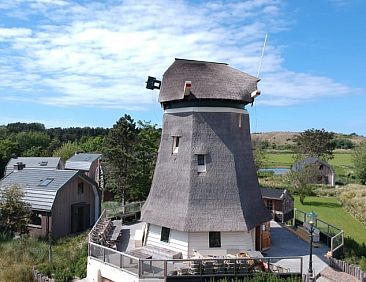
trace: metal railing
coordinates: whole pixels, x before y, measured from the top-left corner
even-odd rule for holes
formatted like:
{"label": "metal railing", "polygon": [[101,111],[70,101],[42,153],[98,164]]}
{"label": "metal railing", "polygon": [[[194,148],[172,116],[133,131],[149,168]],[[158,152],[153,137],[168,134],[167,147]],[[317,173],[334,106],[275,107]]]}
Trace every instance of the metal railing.
{"label": "metal railing", "polygon": [[[330,251],[332,256],[337,251],[342,251],[341,249],[344,245],[344,231],[322,220],[317,218],[314,224],[314,227],[318,229],[320,232],[320,239],[323,243],[327,244],[328,247],[330,247]],[[296,221],[300,222],[302,224],[307,221],[306,220],[306,213],[302,211],[295,208],[294,210],[294,214],[295,226],[297,225]]]}
{"label": "metal railing", "polygon": [[218,276],[240,276],[251,275],[258,272],[269,272],[287,276],[296,275],[301,276],[303,273],[303,257],[276,257],[254,258],[221,258],[193,259],[167,259],[163,260],[153,259],[140,259],[116,250],[90,242],[89,243],[89,256],[92,258],[139,278],[157,278],[166,279],[170,277],[190,275],[190,277],[197,276],[201,277]]}
{"label": "metal railing", "polygon": [[134,202],[128,203],[124,205],[121,205],[121,203],[115,202],[107,202],[105,208],[108,216],[111,217],[118,217],[122,218],[124,216],[131,214],[135,214],[141,211],[141,209],[145,201],[137,201],[139,202]]}

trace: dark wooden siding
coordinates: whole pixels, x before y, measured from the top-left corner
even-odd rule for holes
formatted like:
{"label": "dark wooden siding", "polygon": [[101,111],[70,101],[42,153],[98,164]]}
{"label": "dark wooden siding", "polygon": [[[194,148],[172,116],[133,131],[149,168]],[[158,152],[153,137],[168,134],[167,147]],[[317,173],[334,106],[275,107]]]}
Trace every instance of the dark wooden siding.
{"label": "dark wooden siding", "polygon": [[[79,203],[84,203],[90,206],[90,219],[89,226],[93,225],[95,221],[95,196],[93,190],[92,185],[87,182],[79,177],[75,177],[67,183],[63,188],[59,190],[56,196],[52,209],[52,236],[55,238],[63,237],[71,233],[71,205]],[[78,183],[83,181],[84,185],[84,193],[78,193]]]}

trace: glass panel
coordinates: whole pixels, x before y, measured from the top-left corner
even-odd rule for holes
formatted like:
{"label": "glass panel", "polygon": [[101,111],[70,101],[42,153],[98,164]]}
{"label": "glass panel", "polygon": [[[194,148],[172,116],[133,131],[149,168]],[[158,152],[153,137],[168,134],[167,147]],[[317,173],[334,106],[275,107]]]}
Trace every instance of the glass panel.
{"label": "glass panel", "polygon": [[209,232],[209,246],[210,248],[217,247],[221,247],[221,236],[220,232]]}
{"label": "glass panel", "polygon": [[167,243],[169,242],[170,229],[165,227],[162,227],[161,234],[161,238],[160,240]]}

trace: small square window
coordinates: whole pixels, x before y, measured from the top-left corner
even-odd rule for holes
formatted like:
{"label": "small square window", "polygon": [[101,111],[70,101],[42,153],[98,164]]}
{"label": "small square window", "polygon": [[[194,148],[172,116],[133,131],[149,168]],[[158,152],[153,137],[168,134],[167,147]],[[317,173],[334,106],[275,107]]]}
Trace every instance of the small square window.
{"label": "small square window", "polygon": [[203,154],[198,154],[197,157],[197,169],[199,173],[204,172],[206,172],[206,162],[205,155]]}
{"label": "small square window", "polygon": [[42,219],[41,221],[42,216],[41,214],[34,211],[33,211],[31,215],[31,223],[32,225],[41,226],[42,224]]}
{"label": "small square window", "polygon": [[197,161],[198,165],[205,165],[205,156],[203,154],[199,154],[198,156],[197,154]]}
{"label": "small square window", "polygon": [[212,248],[218,247],[219,249],[221,246],[221,233],[219,232],[209,232],[209,247]]}
{"label": "small square window", "polygon": [[179,136],[173,136],[173,144],[172,153],[174,154],[178,153],[179,148],[179,144],[180,138]]}
{"label": "small square window", "polygon": [[84,184],[85,183],[81,182],[79,183],[78,184],[78,194],[83,194],[84,192]]}
{"label": "small square window", "polygon": [[170,232],[170,228],[162,227],[161,232],[161,236],[160,240],[163,242],[169,243],[167,242],[169,242]]}

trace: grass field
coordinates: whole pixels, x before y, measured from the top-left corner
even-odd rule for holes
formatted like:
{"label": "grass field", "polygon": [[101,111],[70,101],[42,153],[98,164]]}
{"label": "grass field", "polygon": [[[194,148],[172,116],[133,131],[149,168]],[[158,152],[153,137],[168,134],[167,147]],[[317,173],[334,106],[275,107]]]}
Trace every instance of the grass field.
{"label": "grass field", "polygon": [[[280,152],[270,152],[266,154],[267,159],[266,166],[269,167],[282,167],[289,168],[294,162],[293,157],[293,153],[286,151],[284,153]],[[334,166],[351,167],[352,165],[352,154],[350,153],[335,153],[333,159],[328,161],[330,164]]]}
{"label": "grass field", "polygon": [[300,210],[307,212],[314,211],[318,216],[318,218],[326,222],[339,228],[344,230],[346,237],[350,237],[360,244],[365,243],[366,245],[366,228],[359,221],[354,218],[342,207],[337,198],[329,197],[306,197],[303,206],[300,202],[298,196],[295,196],[295,207]]}

